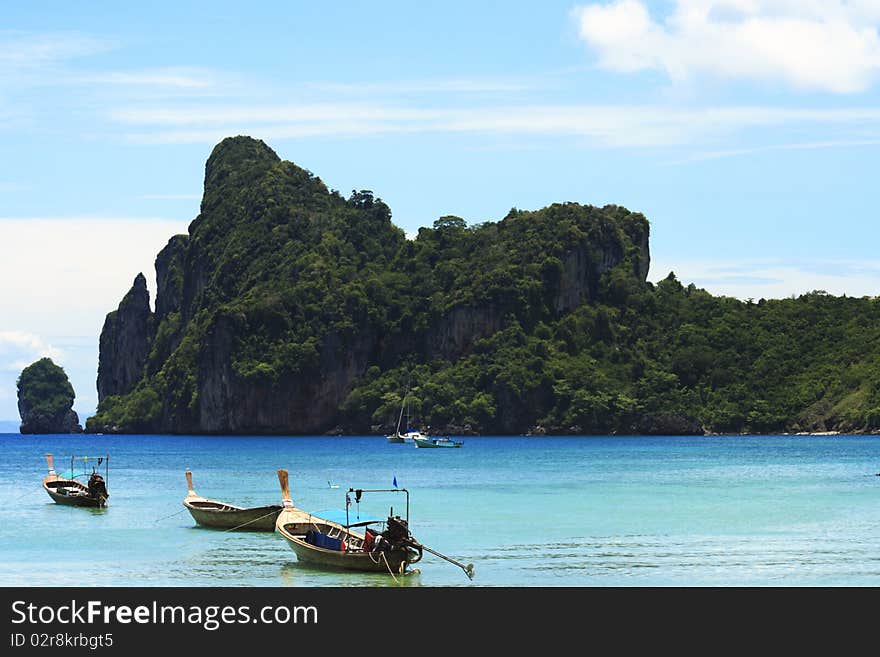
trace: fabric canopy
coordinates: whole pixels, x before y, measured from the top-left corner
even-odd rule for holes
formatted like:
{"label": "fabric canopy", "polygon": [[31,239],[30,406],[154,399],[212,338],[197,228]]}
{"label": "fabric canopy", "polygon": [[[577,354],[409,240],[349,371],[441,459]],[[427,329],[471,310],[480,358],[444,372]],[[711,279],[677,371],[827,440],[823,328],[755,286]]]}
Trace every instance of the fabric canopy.
{"label": "fabric canopy", "polygon": [[368,515],[370,514],[359,513],[355,510],[350,509],[346,520],[346,511],[343,509],[327,509],[314,512],[311,515],[336,523],[343,526],[353,526],[364,525],[379,522],[383,522],[387,519]]}

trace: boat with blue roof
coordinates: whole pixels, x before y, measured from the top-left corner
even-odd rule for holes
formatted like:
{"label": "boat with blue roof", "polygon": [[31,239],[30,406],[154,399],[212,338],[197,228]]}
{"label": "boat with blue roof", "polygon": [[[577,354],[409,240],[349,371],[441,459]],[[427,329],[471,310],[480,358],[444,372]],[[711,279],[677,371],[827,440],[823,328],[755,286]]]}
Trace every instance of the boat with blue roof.
{"label": "boat with blue roof", "polygon": [[[329,569],[379,573],[386,572],[393,576],[415,573],[419,570],[409,568],[421,560],[424,552],[428,552],[460,567],[471,580],[474,576],[474,564],[464,564],[422,544],[413,537],[409,529],[409,490],[396,486],[392,489],[371,489],[349,488],[345,495],[345,507],[341,509],[326,509],[312,513],[296,507],[290,495],[288,470],[280,469],[277,473],[282,492],[282,511],[276,520],[276,532],[282,536],[295,553],[299,562]],[[387,517],[369,515],[360,511],[360,501],[365,493],[405,494],[405,516],[396,515],[392,506]]]}
{"label": "boat with blue roof", "polygon": [[[405,489],[370,490],[349,488],[346,494],[346,505],[344,509],[327,509],[315,512],[309,512],[296,507],[291,500],[287,470],[278,470],[278,476],[282,492],[282,510],[276,521],[276,532],[283,537],[301,562],[325,568],[366,572],[386,572],[393,575],[403,575],[422,558],[422,546],[414,540],[409,530],[409,492]],[[401,493],[406,495],[406,517],[394,514],[393,507],[386,518],[360,513],[359,504],[364,493]],[[353,495],[356,509],[350,509]]]}

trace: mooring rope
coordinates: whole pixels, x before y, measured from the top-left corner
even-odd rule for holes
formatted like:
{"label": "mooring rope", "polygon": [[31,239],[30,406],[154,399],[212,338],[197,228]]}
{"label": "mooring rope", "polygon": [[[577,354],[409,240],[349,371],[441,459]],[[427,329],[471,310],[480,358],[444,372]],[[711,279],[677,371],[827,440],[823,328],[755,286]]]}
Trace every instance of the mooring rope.
{"label": "mooring rope", "polygon": [[170,518],[179,514],[188,509],[185,506],[184,508],[172,514],[154,520],[154,522],[158,522],[162,520]]}
{"label": "mooring rope", "polygon": [[399,584],[399,583],[392,570],[389,563],[388,562],[387,557],[384,552],[380,552],[381,556],[385,563],[387,569],[389,573],[397,584]]}
{"label": "mooring rope", "polygon": [[237,526],[229,529],[224,530],[223,533],[233,531],[245,526],[263,519],[276,513],[276,511],[270,511],[270,512],[259,517],[248,521]]}
{"label": "mooring rope", "polygon": [[[234,531],[252,523],[261,520],[277,512],[271,510],[270,512],[262,516],[253,519],[234,527],[222,531],[224,532]],[[159,521],[173,517],[188,510],[185,506],[184,508],[172,514],[158,518],[153,522],[159,522]]]}

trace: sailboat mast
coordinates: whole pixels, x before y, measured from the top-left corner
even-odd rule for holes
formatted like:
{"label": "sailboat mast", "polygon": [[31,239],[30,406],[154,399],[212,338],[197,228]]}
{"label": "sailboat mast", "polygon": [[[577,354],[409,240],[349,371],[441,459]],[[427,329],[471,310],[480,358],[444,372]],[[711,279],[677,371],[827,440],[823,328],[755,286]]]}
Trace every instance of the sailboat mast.
{"label": "sailboat mast", "polygon": [[400,434],[400,426],[407,397],[408,393],[408,390],[406,392],[402,404],[398,420],[396,432],[399,437]]}

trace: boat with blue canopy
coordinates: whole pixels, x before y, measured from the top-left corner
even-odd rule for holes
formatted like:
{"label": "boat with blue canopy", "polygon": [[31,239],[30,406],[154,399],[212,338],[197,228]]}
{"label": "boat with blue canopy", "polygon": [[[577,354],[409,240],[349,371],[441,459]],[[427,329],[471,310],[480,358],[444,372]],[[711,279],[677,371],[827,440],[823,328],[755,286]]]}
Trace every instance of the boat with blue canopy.
{"label": "boat with blue canopy", "polygon": [[353,493],[358,505],[365,490],[349,489],[346,493],[346,507],[342,509],[326,509],[319,512],[308,512],[294,506],[290,496],[288,471],[279,469],[278,474],[282,492],[282,510],[276,521],[276,532],[281,535],[292,549],[300,562],[332,569],[372,572],[386,572],[396,576],[407,572],[407,568],[421,559],[422,552],[408,530],[409,493],[404,489],[392,489],[406,495],[406,517],[395,515],[392,508],[387,518],[366,515],[350,508]]}
{"label": "boat with blue canopy", "polygon": [[314,516],[340,525],[344,527],[356,527],[385,522],[386,519],[381,517],[368,515],[359,512],[351,513],[344,509],[325,509],[314,512]]}
{"label": "boat with blue canopy", "polygon": [[[276,532],[282,536],[294,552],[300,562],[330,569],[370,572],[387,572],[393,576],[416,572],[408,568],[421,560],[425,550],[461,567],[469,577],[473,579],[473,564],[464,565],[423,545],[412,536],[409,529],[409,491],[404,488],[382,489],[361,489],[349,488],[345,495],[346,503],[344,509],[326,509],[311,513],[295,506],[291,498],[288,471],[282,469],[277,471],[282,493],[282,510],[276,521]],[[360,502],[365,493],[373,494],[384,493],[405,495],[405,516],[396,515],[392,506],[387,517],[375,516],[360,512]]]}

